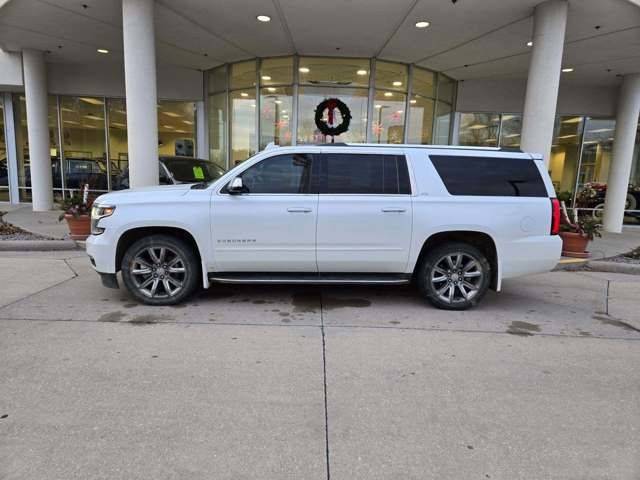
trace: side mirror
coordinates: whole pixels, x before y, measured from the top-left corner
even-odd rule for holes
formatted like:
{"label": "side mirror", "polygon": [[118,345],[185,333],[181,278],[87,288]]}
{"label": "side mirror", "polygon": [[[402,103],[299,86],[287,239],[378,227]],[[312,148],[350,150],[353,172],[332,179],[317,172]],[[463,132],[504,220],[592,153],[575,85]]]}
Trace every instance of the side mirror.
{"label": "side mirror", "polygon": [[235,177],[230,183],[227,189],[230,194],[241,194],[246,192],[246,190],[243,184],[242,178],[240,177]]}

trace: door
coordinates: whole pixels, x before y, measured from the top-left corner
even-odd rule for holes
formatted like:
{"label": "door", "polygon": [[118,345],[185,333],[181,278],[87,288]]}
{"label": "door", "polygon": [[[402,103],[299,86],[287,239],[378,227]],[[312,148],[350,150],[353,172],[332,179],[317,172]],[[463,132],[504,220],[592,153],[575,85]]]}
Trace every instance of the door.
{"label": "door", "polygon": [[214,253],[214,268],[219,272],[317,272],[315,253],[318,194],[310,192],[313,157],[312,153],[296,153],[271,156],[253,164],[239,174],[242,179],[245,193],[239,194],[229,194],[225,187],[212,197],[212,234]]}
{"label": "door", "polygon": [[325,273],[336,272],[347,273],[401,273],[406,270],[411,239],[412,215],[411,189],[406,159],[395,149],[378,153],[334,153],[325,149],[321,155],[320,191],[318,213],[317,242],[317,259],[319,271]]}

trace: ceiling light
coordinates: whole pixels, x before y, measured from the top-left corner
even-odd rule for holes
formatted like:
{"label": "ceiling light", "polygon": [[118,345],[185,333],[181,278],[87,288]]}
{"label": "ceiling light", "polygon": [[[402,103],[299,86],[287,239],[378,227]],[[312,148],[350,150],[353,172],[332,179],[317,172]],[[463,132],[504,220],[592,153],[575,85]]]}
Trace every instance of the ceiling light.
{"label": "ceiling light", "polygon": [[385,97],[389,97],[393,96],[393,93],[391,92],[385,92],[384,95]]}
{"label": "ceiling light", "polygon": [[80,100],[86,103],[88,103],[94,105],[102,105],[104,104],[102,100],[96,98],[86,97],[79,97]]}
{"label": "ceiling light", "polygon": [[277,104],[282,104],[282,101],[280,100],[275,100],[274,103]]}
{"label": "ceiling light", "polygon": [[382,106],[378,104],[374,106],[376,107],[374,108],[378,109],[382,108]]}
{"label": "ceiling light", "polygon": [[189,120],[182,120],[182,123],[189,125],[193,125],[194,122]]}
{"label": "ceiling light", "polygon": [[528,46],[526,47],[532,47],[533,45],[533,41],[528,41],[526,45]]}
{"label": "ceiling light", "polygon": [[255,108],[256,106],[256,104],[254,103],[250,105],[250,106]]}
{"label": "ceiling light", "polygon": [[391,84],[394,86],[398,87],[402,85],[402,82],[400,81],[395,81]]}
{"label": "ceiling light", "polygon": [[415,25],[416,28],[420,28],[420,29],[429,27],[430,26],[430,22],[426,21],[417,21]]}
{"label": "ceiling light", "polygon": [[568,135],[559,136],[556,138],[560,139],[564,139],[573,138],[577,136],[578,135],[572,134],[570,134]]}
{"label": "ceiling light", "polygon": [[588,130],[588,133],[600,133],[612,131],[614,130],[611,128],[599,128],[601,129]]}
{"label": "ceiling light", "polygon": [[104,118],[96,115],[90,114],[86,114],[88,115],[84,115],[84,119],[85,118],[92,120],[100,121],[104,120]]}
{"label": "ceiling light", "polygon": [[410,102],[410,104],[416,104],[417,102],[417,100],[415,99],[411,99]]}
{"label": "ceiling light", "polygon": [[475,124],[468,127],[469,130],[476,130],[488,128],[488,125],[480,124]]}
{"label": "ceiling light", "polygon": [[265,81],[269,81],[271,80],[271,76],[265,75],[264,75],[260,78]]}
{"label": "ceiling light", "polygon": [[170,111],[164,111],[160,113],[170,117],[176,118],[182,116],[178,114]]}
{"label": "ceiling light", "polygon": [[242,92],[239,94],[243,97],[248,97],[248,93],[244,92]]}
{"label": "ceiling light", "polygon": [[567,68],[563,68],[562,71],[564,73],[570,73],[574,71],[574,68],[568,67]]}
{"label": "ceiling light", "polygon": [[108,54],[109,52],[109,50],[100,48],[96,50],[98,51],[96,52],[103,54]]}
{"label": "ceiling light", "polygon": [[163,125],[164,128],[169,129],[174,129],[174,127],[170,125]]}
{"label": "ceiling light", "polygon": [[361,69],[356,72],[358,74],[356,75],[364,76],[368,74],[368,71],[363,69]]}
{"label": "ceiling light", "polygon": [[118,122],[110,122],[110,126],[115,127],[126,128],[126,124]]}
{"label": "ceiling light", "polygon": [[276,88],[274,87],[269,87],[266,89],[270,92],[275,92],[276,90]]}
{"label": "ceiling light", "polygon": [[267,22],[271,21],[271,17],[266,15],[259,15],[255,18],[259,21],[262,22]]}
{"label": "ceiling light", "polygon": [[304,73],[309,73],[310,71],[310,69],[306,67],[300,67],[299,70],[299,72]]}
{"label": "ceiling light", "polygon": [[563,121],[560,123],[567,124],[578,123],[582,122],[582,117],[578,117],[573,117],[569,119]]}
{"label": "ceiling light", "polygon": [[404,113],[403,112],[403,110],[399,110],[395,113],[400,114]]}

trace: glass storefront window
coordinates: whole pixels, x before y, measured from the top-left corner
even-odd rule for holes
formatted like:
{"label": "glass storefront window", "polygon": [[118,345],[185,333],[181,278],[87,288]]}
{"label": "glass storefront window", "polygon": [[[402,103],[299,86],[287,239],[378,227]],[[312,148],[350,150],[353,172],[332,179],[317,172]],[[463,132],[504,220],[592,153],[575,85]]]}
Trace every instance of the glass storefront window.
{"label": "glass storefront window", "polygon": [[0,101],[0,201],[9,201],[8,178],[8,158],[6,149],[6,145],[4,125],[4,104]]}
{"label": "glass storefront window", "polygon": [[255,90],[254,88],[246,88],[248,89],[231,92],[230,97],[231,106],[230,115],[231,139],[231,159],[230,166],[231,168],[250,157],[256,153],[256,112],[257,108]]}
{"label": "glass storefront window", "polygon": [[225,65],[221,67],[215,68],[209,71],[208,78],[208,89],[209,93],[213,93],[222,92],[226,91],[227,87],[227,69]]}
{"label": "glass storefront window", "polygon": [[595,183],[606,184],[607,182],[611,157],[615,124],[615,120],[587,118],[583,138],[583,146],[579,172],[578,177],[578,187],[580,190],[585,183]]}
{"label": "glass storefront window", "polygon": [[335,142],[345,142],[364,143],[366,139],[368,90],[364,89],[321,87],[299,87],[298,121],[298,134],[297,143],[302,144],[309,144],[331,142],[331,137],[325,138],[318,129],[314,121],[315,111],[318,104],[328,98],[337,98],[344,102],[350,109],[352,117],[349,130],[340,136],[335,137]]}
{"label": "glass storefront window", "polygon": [[460,116],[459,139],[459,144],[466,146],[497,146],[498,134],[500,123],[500,115],[492,113],[462,113]]}
{"label": "glass storefront window", "polygon": [[227,116],[227,98],[226,93],[219,93],[209,96],[208,113],[209,143],[209,159],[220,166],[227,166],[227,148],[226,150],[227,142],[226,132]]}
{"label": "glass storefront window", "polygon": [[453,105],[454,98],[455,88],[455,81],[452,79],[442,74],[438,74],[438,91],[437,95],[439,100]]}
{"label": "glass storefront window", "polygon": [[256,60],[247,61],[233,64],[230,67],[230,76],[229,81],[230,83],[229,88],[232,90],[244,88],[255,87],[256,85]]}
{"label": "glass storefront window", "polygon": [[580,145],[583,128],[583,117],[577,116],[562,116],[556,118],[554,129],[553,145],[552,146],[549,165],[549,173],[556,192],[559,196],[561,193],[568,198],[573,198],[575,190],[576,177],[580,152]]}
{"label": "glass storefront window", "polygon": [[262,86],[277,85],[293,84],[293,57],[280,57],[278,58],[262,59],[260,66],[260,82]]}
{"label": "glass storefront window", "polygon": [[108,111],[108,125],[109,147],[109,154],[111,162],[112,177],[122,174],[128,167],[128,149],[127,124],[126,103],[124,99],[107,99]]}
{"label": "glass storefront window", "polygon": [[406,92],[408,87],[408,65],[381,61],[376,61],[375,66],[375,85],[377,89],[393,90]]}
{"label": "glass storefront window", "polygon": [[264,149],[270,142],[283,146],[292,144],[292,120],[293,116],[292,105],[292,87],[267,87],[261,89],[260,110],[260,130],[261,134],[260,143],[260,150]]}
{"label": "glass storefront window", "polygon": [[428,144],[432,143],[433,122],[434,110],[434,100],[417,95],[415,95],[409,100],[410,108],[410,114],[408,130],[408,143],[423,144]]}
{"label": "glass storefront window", "polygon": [[415,67],[412,72],[412,94],[417,98],[422,97],[435,98],[435,81],[436,73],[421,68]]}
{"label": "glass storefront window", "polygon": [[63,168],[65,179],[65,186],[67,190],[78,190],[88,183],[90,190],[107,191],[110,185],[106,160],[106,144],[104,99],[93,97],[60,97],[63,146]]}
{"label": "glass storefront window", "polygon": [[375,90],[373,117],[371,122],[372,136],[373,143],[394,143],[396,144],[404,142],[404,126],[406,94],[388,91]]}
{"label": "glass storefront window", "polygon": [[501,118],[500,137],[499,146],[503,147],[520,148],[522,124],[522,116],[514,114],[503,114]]}
{"label": "glass storefront window", "polygon": [[451,117],[453,113],[453,110],[451,105],[447,103],[438,101],[436,104],[435,125],[433,143],[437,145],[448,145],[450,141]]}
{"label": "glass storefront window", "polygon": [[359,87],[369,87],[370,63],[369,59],[361,58],[336,58],[314,57],[301,57],[299,60],[299,80],[301,84],[306,84],[330,86]]}
{"label": "glass storefront window", "polygon": [[194,102],[166,101],[159,101],[158,110],[159,155],[174,156],[172,155],[194,157],[195,155],[195,111],[196,107]]}

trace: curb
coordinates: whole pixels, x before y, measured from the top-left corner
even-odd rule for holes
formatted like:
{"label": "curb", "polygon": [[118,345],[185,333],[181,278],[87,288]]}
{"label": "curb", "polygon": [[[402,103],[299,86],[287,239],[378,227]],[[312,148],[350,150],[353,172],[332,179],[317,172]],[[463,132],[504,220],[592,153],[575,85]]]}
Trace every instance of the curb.
{"label": "curb", "polygon": [[0,252],[15,251],[60,251],[79,250],[80,248],[78,244],[71,240],[5,240],[0,242]]}
{"label": "curb", "polygon": [[640,275],[640,264],[634,264],[618,262],[607,261],[601,260],[596,260],[588,263],[589,270],[599,272],[620,273],[625,274],[636,275]]}

